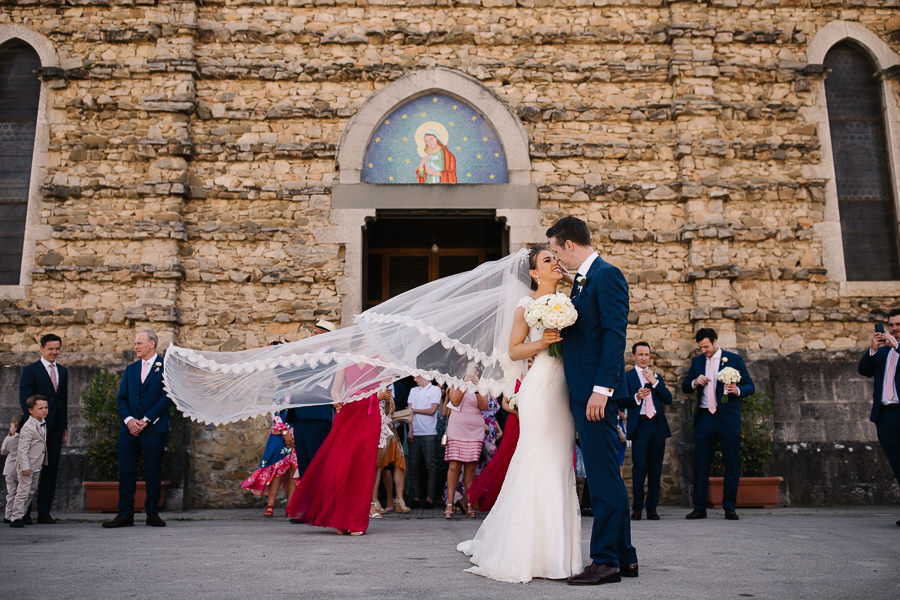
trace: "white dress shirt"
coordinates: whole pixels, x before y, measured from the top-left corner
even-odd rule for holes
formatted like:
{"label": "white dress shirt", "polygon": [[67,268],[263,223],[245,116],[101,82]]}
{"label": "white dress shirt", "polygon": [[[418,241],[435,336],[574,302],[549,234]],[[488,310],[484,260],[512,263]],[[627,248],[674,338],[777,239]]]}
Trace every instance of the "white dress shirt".
{"label": "white dress shirt", "polygon": [[[647,415],[647,405],[636,393],[634,397],[635,401],[641,408],[640,415]],[[648,383],[643,372],[645,370],[639,367],[634,367],[642,387],[647,383]],[[657,376],[655,384],[651,387],[654,388],[660,383],[660,377]],[[652,394],[645,397],[652,400]]]}
{"label": "white dress shirt", "polygon": [[[881,401],[882,405],[887,405],[900,403],[900,390],[897,390],[896,381],[896,370],[900,361],[900,346],[890,350],[887,356],[886,360],[884,376],[882,383],[882,396]],[[876,353],[870,350],[870,356]]]}
{"label": "white dress shirt", "polygon": [[57,383],[57,388],[58,390],[59,376],[59,372],[56,363],[52,363],[48,361],[42,356],[40,359],[52,382],[55,379]]}
{"label": "white dress shirt", "polygon": [[[141,383],[144,383],[147,375],[148,377],[154,365],[158,358],[159,357],[155,355],[148,359],[141,359],[141,363],[142,375],[146,372],[146,375],[141,377]],[[135,417],[129,416],[122,421],[127,425]],[[143,420],[148,423],[150,423],[150,419],[144,416]]]}
{"label": "white dress shirt", "polygon": [[[714,395],[717,385],[717,375],[719,368],[722,355],[722,351],[720,347],[712,357],[706,357],[706,369],[704,374],[710,379],[702,395],[700,402],[700,408],[709,408],[709,400],[708,395],[711,389]],[[692,384],[696,389],[696,378]]]}

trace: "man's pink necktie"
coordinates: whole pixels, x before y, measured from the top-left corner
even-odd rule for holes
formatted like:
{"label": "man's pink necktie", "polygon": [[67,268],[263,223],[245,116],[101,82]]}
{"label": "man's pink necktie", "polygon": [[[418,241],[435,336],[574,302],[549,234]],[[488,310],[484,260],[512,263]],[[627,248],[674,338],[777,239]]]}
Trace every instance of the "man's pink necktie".
{"label": "man's pink necktie", "polygon": [[895,399],[895,384],[896,370],[898,363],[898,354],[895,350],[891,349],[888,355],[883,383],[882,398],[882,402],[888,401],[889,402]]}
{"label": "man's pink necktie", "polygon": [[717,409],[716,392],[717,382],[715,373],[713,373],[713,360],[710,358],[707,359],[707,373],[706,375],[709,380],[706,386],[705,391],[707,397],[708,409],[711,414],[715,414]]}
{"label": "man's pink necktie", "polygon": [[50,375],[51,381],[55,391],[58,391],[58,380],[56,372],[56,367],[55,363],[50,363]]}
{"label": "man's pink necktie", "polygon": [[141,384],[145,381],[150,369],[150,363],[145,361],[143,363],[142,361],[141,380]]}
{"label": "man's pink necktie", "polygon": [[[646,407],[645,412],[645,416],[651,419],[655,416],[656,412],[652,395],[652,390],[650,395],[644,397],[644,402]],[[644,371],[645,380],[649,379],[648,378],[649,370]]]}

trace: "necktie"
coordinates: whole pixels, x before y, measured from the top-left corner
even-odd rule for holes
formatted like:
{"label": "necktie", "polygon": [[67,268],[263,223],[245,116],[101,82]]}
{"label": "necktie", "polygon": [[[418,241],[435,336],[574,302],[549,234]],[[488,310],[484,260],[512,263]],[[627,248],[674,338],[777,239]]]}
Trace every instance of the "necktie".
{"label": "necktie", "polygon": [[[650,419],[654,418],[656,411],[651,390],[651,394],[644,398],[645,409],[645,416]],[[649,370],[645,370],[644,373],[645,381],[649,380],[648,379]]]}
{"label": "necktie", "polygon": [[707,398],[708,409],[711,414],[715,414],[717,409],[716,392],[717,382],[716,375],[713,371],[713,358],[707,358],[707,371],[706,375],[709,380],[706,386],[705,391]]}
{"label": "necktie", "polygon": [[897,401],[895,385],[896,370],[898,363],[898,352],[892,349],[889,352],[886,364],[882,390],[882,403],[887,404]]}
{"label": "necktie", "polygon": [[58,390],[58,379],[56,373],[55,363],[50,363],[49,368],[51,381],[54,388],[54,392]]}
{"label": "necktie", "polygon": [[145,381],[150,369],[150,363],[147,361],[143,361],[142,363],[141,378],[141,384]]}
{"label": "necktie", "polygon": [[41,433],[43,438],[47,437],[46,436],[46,422],[42,422],[44,423],[41,423]]}

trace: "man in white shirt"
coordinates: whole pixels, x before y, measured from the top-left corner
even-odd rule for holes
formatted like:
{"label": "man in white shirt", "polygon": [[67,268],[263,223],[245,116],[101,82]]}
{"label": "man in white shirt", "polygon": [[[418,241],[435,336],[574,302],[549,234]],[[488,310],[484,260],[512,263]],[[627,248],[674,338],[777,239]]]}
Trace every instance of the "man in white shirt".
{"label": "man in white shirt", "polygon": [[[888,459],[896,478],[900,483],[900,369],[898,365],[900,361],[900,308],[894,308],[888,314],[888,332],[878,331],[873,335],[869,348],[864,353],[857,368],[861,375],[874,378],[873,395],[873,407],[869,419],[876,424],[878,439]],[[900,519],[896,523],[900,527]]]}
{"label": "man in white shirt", "polygon": [[[412,507],[433,508],[438,476],[437,447],[438,443],[437,427],[437,411],[441,401],[441,389],[423,377],[417,376],[415,380],[417,386],[409,391],[408,406],[413,410],[413,422],[408,434],[409,448],[409,487]],[[421,489],[421,471],[423,464],[427,473],[427,486],[423,494]],[[425,500],[424,505],[421,504],[421,499],[424,494]]]}

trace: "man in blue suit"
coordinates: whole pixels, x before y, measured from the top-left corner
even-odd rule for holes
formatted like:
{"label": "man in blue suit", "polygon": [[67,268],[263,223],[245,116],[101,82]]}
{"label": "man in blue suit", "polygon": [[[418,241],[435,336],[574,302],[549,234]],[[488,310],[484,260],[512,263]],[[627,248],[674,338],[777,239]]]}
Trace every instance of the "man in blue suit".
{"label": "man in blue suit", "polygon": [[[56,482],[61,453],[61,446],[68,442],[67,425],[67,405],[68,373],[66,367],[59,365],[57,360],[61,350],[61,338],[53,333],[41,336],[40,343],[41,359],[24,367],[19,380],[19,401],[24,414],[22,426],[28,418],[27,399],[33,395],[41,395],[47,399],[49,411],[46,420],[47,465],[41,469],[37,497],[37,524],[55,524],[55,519],[49,514],[55,493]],[[24,522],[31,525],[30,507],[26,507]]]}
{"label": "man in blue suit", "polygon": [[672,396],[659,375],[652,372],[649,366],[651,347],[647,342],[640,341],[633,345],[632,351],[635,367],[625,374],[627,397],[621,405],[628,409],[626,436],[632,443],[632,477],[633,481],[632,520],[640,520],[645,503],[644,488],[644,479],[647,478],[646,510],[648,520],[660,520],[657,510],[660,496],[660,483],[666,440],[671,435],[663,407],[672,403]]}
{"label": "man in blue suit", "polygon": [[[740,399],[754,393],[755,387],[742,358],[737,354],[718,348],[716,331],[709,328],[701,328],[694,337],[702,354],[693,357],[690,369],[681,386],[686,395],[697,391],[697,405],[694,412],[695,443],[693,495],[694,510],[685,517],[689,519],[702,519],[707,517],[706,509],[709,472],[717,441],[721,445],[724,467],[723,509],[727,520],[739,520],[735,508],[740,472],[740,446],[741,424]],[[741,377],[738,383],[723,384],[718,378],[718,372],[727,367],[735,368]]]}
{"label": "man in blue suit", "polygon": [[143,453],[146,482],[146,526],[162,527],[166,524],[159,516],[159,507],[162,458],[169,426],[169,409],[172,403],[163,387],[163,360],[156,352],[158,337],[152,330],[142,330],[135,336],[134,349],[139,360],[127,366],[124,372],[118,395],[118,411],[121,422],[117,447],[119,467],[119,511],[115,519],[103,523],[104,528],[116,528],[134,525],[134,501],[139,455]]}
{"label": "man in blue suit", "polygon": [[621,270],[600,258],[591,246],[590,230],[585,222],[573,217],[564,217],[546,231],[550,247],[565,267],[576,271],[572,293],[573,303],[578,313],[577,322],[561,331],[564,369],[570,398],[570,407],[583,452],[593,514],[593,524],[590,547],[592,562],[583,572],[568,578],[569,585],[593,585],[617,582],[623,577],[638,577],[638,563],[635,549],[631,544],[628,498],[618,463],[617,403],[625,396],[624,359],[629,298],[628,286]]}
{"label": "man in blue suit", "polygon": [[[863,355],[858,366],[858,372],[865,377],[874,377],[873,402],[870,420],[876,424],[878,439],[888,459],[896,478],[900,484],[900,369],[897,364],[900,360],[900,346],[897,341],[900,337],[900,308],[894,308],[888,314],[889,333],[877,332],[873,335],[870,347]],[[900,527],[900,519],[896,524]]]}

